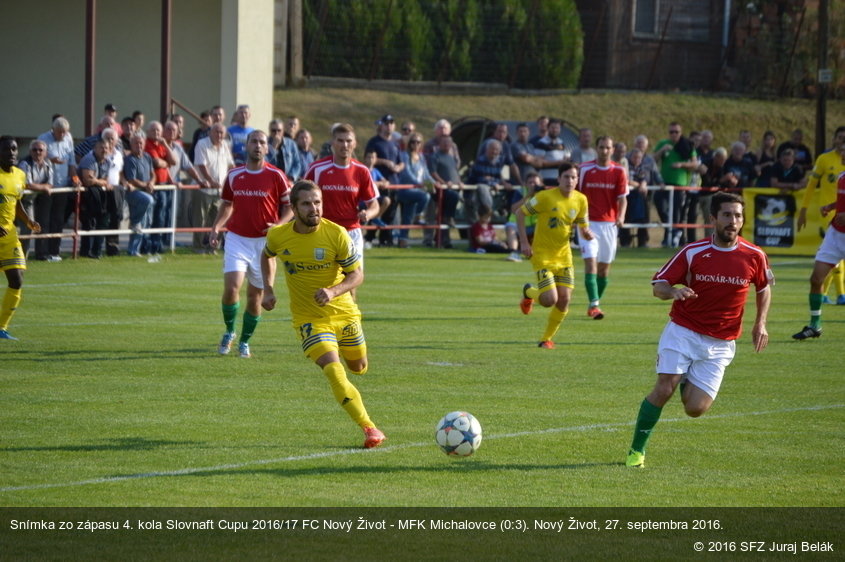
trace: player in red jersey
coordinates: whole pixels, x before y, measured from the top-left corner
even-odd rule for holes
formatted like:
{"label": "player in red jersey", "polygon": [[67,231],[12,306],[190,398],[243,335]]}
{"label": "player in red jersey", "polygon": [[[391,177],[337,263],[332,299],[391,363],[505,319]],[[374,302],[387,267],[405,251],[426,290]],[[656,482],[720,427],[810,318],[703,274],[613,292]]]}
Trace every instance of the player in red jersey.
{"label": "player in red jersey", "polygon": [[[810,278],[810,292],[809,296],[810,316],[810,323],[792,337],[797,340],[820,337],[822,332],[821,317],[822,302],[824,295],[823,286],[825,278],[829,273],[841,260],[845,259],[845,172],[838,176],[836,201],[821,208],[822,216],[827,216],[830,212],[835,211],[833,217],[815,257],[814,268]],[[841,144],[838,149],[845,164],[845,144]]]}
{"label": "player in red jersey", "polygon": [[[322,189],[323,217],[346,228],[363,265],[364,249],[364,240],[361,225],[379,214],[378,190],[374,183],[369,168],[353,157],[357,142],[354,129],[351,124],[341,123],[332,127],[332,155],[315,161],[303,177],[316,183]],[[354,288],[351,293],[355,300],[356,292]]]}
{"label": "player in red jersey", "polygon": [[768,343],[766,323],[771,297],[769,286],[773,280],[767,257],[762,249],[739,237],[743,224],[744,199],[736,193],[717,192],[711,200],[711,218],[715,231],[712,237],[687,245],[656,273],[652,281],[654,295],[662,300],[673,300],[669,323],[665,327],[658,346],[657,380],[652,391],[642,402],[626,464],[630,467],[644,467],[645,448],[649,437],[660,416],[663,407],[671,397],[680,382],[682,399],[687,416],[698,417],[707,412],[717,395],[726,368],[735,355],[735,341],[741,334],[743,312],[750,284],[754,284],[756,291],[756,316],[752,332],[755,351],[761,352]]}
{"label": "player in red jersey", "polygon": [[610,267],[615,258],[618,238],[618,228],[623,225],[627,204],[628,182],[626,169],[612,161],[613,141],[610,136],[600,136],[596,142],[597,160],[582,164],[579,190],[587,197],[589,206],[589,221],[595,237],[591,240],[580,239],[580,251],[585,264],[585,283],[589,302],[587,315],[597,320],[605,317],[598,306],[608,284]]}
{"label": "player in red jersey", "polygon": [[223,317],[226,330],[218,347],[218,352],[223,355],[228,354],[236,335],[234,326],[240,304],[239,297],[244,280],[248,275],[247,306],[243,316],[242,332],[239,342],[239,355],[244,358],[251,357],[249,341],[260,319],[263,294],[263,286],[260,260],[266,240],[266,232],[272,226],[289,221],[292,216],[289,200],[290,184],[283,171],[265,162],[268,146],[267,136],[263,131],[255,130],[247,136],[247,160],[245,164],[229,171],[223,187],[219,210],[209,236],[209,242],[213,249],[219,245],[219,232],[225,225],[228,231],[224,252],[224,290],[222,298]]}

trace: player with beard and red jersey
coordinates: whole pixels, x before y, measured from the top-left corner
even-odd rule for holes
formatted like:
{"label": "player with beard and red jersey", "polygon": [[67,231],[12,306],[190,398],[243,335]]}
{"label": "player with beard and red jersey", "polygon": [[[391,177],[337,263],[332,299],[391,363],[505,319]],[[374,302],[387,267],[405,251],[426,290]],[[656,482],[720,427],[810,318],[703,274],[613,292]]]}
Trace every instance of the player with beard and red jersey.
{"label": "player with beard and red jersey", "polygon": [[610,136],[600,136],[596,142],[597,160],[585,163],[581,167],[579,189],[587,198],[589,206],[589,222],[595,237],[591,240],[580,239],[580,251],[585,264],[585,284],[589,301],[587,315],[596,320],[601,320],[604,316],[599,304],[607,286],[610,267],[615,258],[618,238],[618,230],[623,224],[627,206],[628,181],[626,169],[612,161],[613,141]]}
{"label": "player with beard and red jersey", "polygon": [[[364,239],[360,226],[378,215],[379,209],[378,197],[379,193],[374,183],[369,169],[364,164],[353,158],[357,142],[354,129],[351,124],[341,123],[332,127],[332,155],[316,161],[310,166],[303,179],[311,180],[321,188],[323,203],[323,217],[346,228],[361,259],[361,266],[363,269]],[[354,288],[351,292],[354,300],[356,296]]]}
{"label": "player with beard and red jersey", "polygon": [[626,464],[630,467],[643,467],[646,444],[664,406],[672,396],[679,383],[685,411],[689,417],[698,417],[708,411],[717,395],[726,368],[735,355],[735,341],[741,334],[743,312],[750,284],[754,284],[756,291],[756,316],[752,332],[754,351],[761,352],[768,344],[766,324],[771,297],[770,289],[773,279],[766,254],[760,248],[739,237],[743,224],[744,199],[736,193],[717,192],[711,200],[711,218],[715,231],[712,237],[687,245],[656,273],[652,281],[654,295],[662,300],[673,300],[669,322],[664,329],[658,347],[657,380],[652,391],[642,402]]}
{"label": "player with beard and red jersey", "polygon": [[209,242],[212,248],[216,248],[219,242],[218,237],[220,231],[225,225],[228,233],[224,250],[224,290],[222,300],[223,317],[226,330],[218,347],[218,352],[223,355],[228,354],[236,335],[234,327],[239,307],[239,293],[245,279],[248,275],[247,308],[244,313],[241,337],[239,343],[239,354],[243,359],[251,356],[248,342],[260,320],[263,289],[261,266],[261,258],[266,240],[266,233],[270,227],[289,221],[293,215],[289,201],[290,184],[283,171],[265,162],[268,146],[267,136],[263,131],[255,130],[248,134],[246,141],[247,160],[245,164],[230,170],[223,186],[219,210],[209,236]]}

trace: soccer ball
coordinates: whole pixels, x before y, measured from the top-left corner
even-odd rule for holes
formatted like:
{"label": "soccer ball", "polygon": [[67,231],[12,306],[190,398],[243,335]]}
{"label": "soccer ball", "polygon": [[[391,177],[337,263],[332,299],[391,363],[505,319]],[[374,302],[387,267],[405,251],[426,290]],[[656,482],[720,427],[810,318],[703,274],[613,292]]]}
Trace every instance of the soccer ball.
{"label": "soccer ball", "polygon": [[447,455],[456,456],[468,456],[474,453],[480,446],[482,439],[482,427],[476,418],[468,412],[455,411],[445,415],[437,424],[435,430],[435,440],[437,444]]}

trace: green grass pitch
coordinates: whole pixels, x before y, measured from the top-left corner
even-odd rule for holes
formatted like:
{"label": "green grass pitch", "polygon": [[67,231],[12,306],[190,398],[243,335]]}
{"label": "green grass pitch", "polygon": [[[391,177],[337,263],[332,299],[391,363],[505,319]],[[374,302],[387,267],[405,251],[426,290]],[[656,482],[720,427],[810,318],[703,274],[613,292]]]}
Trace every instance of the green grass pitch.
{"label": "green grass pitch", "polygon": [[[807,323],[807,290],[812,258],[771,257],[777,279],[768,327],[772,343],[762,354],[754,354],[750,339],[754,297],[746,309],[746,329],[713,409],[701,419],[686,419],[677,396],[667,406],[650,442],[646,470],[625,469],[624,459],[639,404],[652,385],[656,344],[670,305],[652,297],[649,279],[670,254],[663,250],[620,250],[603,303],[605,321],[586,318],[582,262],[576,258],[578,285],[555,351],[535,348],[547,316],[544,308],[524,317],[517,308],[521,286],[532,278],[529,263],[512,264],[497,256],[416,249],[367,251],[365,283],[358,293],[370,355],[370,373],[354,378],[372,417],[389,437],[382,449],[362,451],[362,433],[336,404],[320,371],[302,355],[285,304],[264,316],[252,341],[253,360],[218,356],[215,347],[223,330],[219,302],[222,285],[220,258],[178,254],[155,263],[129,258],[28,265],[22,304],[10,329],[21,341],[0,343],[0,506],[843,506],[842,465],[845,448],[845,307],[824,306],[824,335],[818,340],[794,343],[789,336]],[[484,425],[484,442],[474,457],[449,459],[433,443],[434,424],[444,413],[458,409],[471,411]]]}

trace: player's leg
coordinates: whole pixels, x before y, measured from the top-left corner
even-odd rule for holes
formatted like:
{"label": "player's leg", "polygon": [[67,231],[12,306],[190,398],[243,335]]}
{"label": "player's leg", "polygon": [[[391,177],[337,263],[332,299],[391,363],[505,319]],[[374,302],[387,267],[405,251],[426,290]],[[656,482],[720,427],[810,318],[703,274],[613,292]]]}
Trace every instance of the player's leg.
{"label": "player's leg", "polygon": [[384,436],[375,426],[367,412],[360,394],[356,387],[348,380],[346,372],[340,360],[337,336],[333,326],[306,323],[299,326],[299,333],[302,340],[303,352],[321,368],[330,386],[333,396],[354,422],[360,426],[365,434],[364,448],[368,448],[376,446],[384,440]]}
{"label": "player's leg", "polygon": [[833,263],[827,263],[817,259],[814,264],[814,268],[810,278],[809,309],[810,307],[810,323],[799,332],[792,335],[793,339],[800,340],[820,337],[822,330],[822,324],[821,320],[822,308],[822,286],[824,279],[833,267]]}
{"label": "player's leg", "polygon": [[245,276],[248,280],[247,287],[247,305],[243,315],[242,328],[239,344],[239,355],[243,358],[251,358],[249,342],[261,318],[261,303],[263,296],[263,280],[261,275],[260,258],[265,242],[264,238],[250,239],[252,258],[248,264]]}
{"label": "player's leg", "polygon": [[18,340],[8,333],[8,327],[15,312],[20,303],[22,295],[23,273],[25,270],[17,266],[11,269],[4,269],[8,284],[1,303],[0,304],[0,339]]}
{"label": "player's leg", "polygon": [[607,223],[597,223],[595,233],[598,244],[598,253],[596,257],[597,262],[596,273],[596,281],[598,292],[598,299],[602,298],[609,282],[609,276],[611,265],[615,258],[617,252],[618,236],[618,229],[614,223],[605,222]]}
{"label": "player's leg", "polygon": [[626,463],[630,467],[644,467],[644,459],[647,443],[655,426],[659,420],[663,408],[672,396],[692,363],[691,359],[697,342],[697,334],[670,321],[664,329],[658,345],[657,378],[651,391],[641,403],[638,413],[633,436]]}
{"label": "player's leg", "polygon": [[537,286],[528,283],[523,286],[523,297],[520,302],[520,309],[525,314],[529,314],[533,308],[534,301],[538,300],[542,306],[547,307],[553,306],[556,301],[556,293],[553,273],[546,269],[542,268],[535,272],[537,280]]}
{"label": "player's leg", "polygon": [[558,331],[564,320],[568,312],[572,291],[574,287],[574,271],[572,267],[566,267],[555,272],[555,299],[554,306],[551,306],[545,330],[538,347],[550,348],[554,347],[552,340]]}
{"label": "player's leg", "polygon": [[580,239],[579,244],[581,255],[584,261],[585,275],[585,286],[589,302],[587,315],[595,319],[600,319],[604,317],[599,307],[599,291],[597,281],[597,259],[599,252],[599,242],[595,239],[589,240]]}
{"label": "player's leg", "polygon": [[845,261],[841,260],[834,268],[831,274],[832,280],[837,292],[836,305],[845,305]]}
{"label": "player's leg", "polygon": [[348,368],[353,374],[360,375],[365,375],[368,369],[367,347],[359,315],[340,319],[338,319],[338,324],[337,332],[339,352],[343,358]]}
{"label": "player's leg", "polygon": [[700,341],[697,356],[702,358],[693,361],[689,366],[685,382],[681,384],[682,388],[681,397],[687,415],[691,417],[699,417],[709,410],[717,395],[723,379],[725,370],[734,358],[736,345],[736,341],[715,341],[711,338],[699,335]]}

